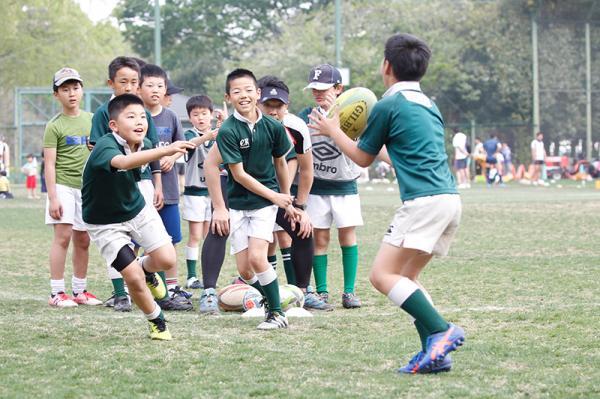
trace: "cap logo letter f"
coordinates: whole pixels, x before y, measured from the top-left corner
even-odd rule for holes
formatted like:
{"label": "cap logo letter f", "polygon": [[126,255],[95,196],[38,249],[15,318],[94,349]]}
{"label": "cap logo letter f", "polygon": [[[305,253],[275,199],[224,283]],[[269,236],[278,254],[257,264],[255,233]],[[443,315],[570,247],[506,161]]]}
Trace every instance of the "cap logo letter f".
{"label": "cap logo letter f", "polygon": [[322,74],[322,71],[318,69],[314,71],[313,81],[314,80],[318,80],[320,75]]}

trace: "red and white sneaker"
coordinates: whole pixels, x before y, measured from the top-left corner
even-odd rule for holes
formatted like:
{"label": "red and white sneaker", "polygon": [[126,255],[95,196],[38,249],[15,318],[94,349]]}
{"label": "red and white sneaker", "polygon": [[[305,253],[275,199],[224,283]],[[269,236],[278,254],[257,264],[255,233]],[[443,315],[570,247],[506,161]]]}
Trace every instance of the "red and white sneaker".
{"label": "red and white sneaker", "polygon": [[76,304],[81,305],[89,305],[94,306],[101,305],[102,303],[96,296],[84,290],[83,292],[75,295],[73,299]]}
{"label": "red and white sneaker", "polygon": [[50,297],[48,301],[48,304],[53,307],[66,308],[73,307],[77,307],[78,305],[69,295],[63,292],[62,292]]}

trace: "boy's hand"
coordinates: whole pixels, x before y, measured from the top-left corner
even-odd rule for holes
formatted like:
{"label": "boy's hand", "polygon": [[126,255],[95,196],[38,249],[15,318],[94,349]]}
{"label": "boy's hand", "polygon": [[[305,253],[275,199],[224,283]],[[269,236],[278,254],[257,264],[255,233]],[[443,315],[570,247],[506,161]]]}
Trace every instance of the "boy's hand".
{"label": "boy's hand", "polygon": [[63,213],[63,209],[62,205],[58,199],[49,199],[49,213],[50,215],[53,219],[58,220],[62,219]]}
{"label": "boy's hand", "polygon": [[208,133],[209,137],[209,140],[216,140],[217,135],[219,130],[217,129],[221,126],[218,124],[217,123],[217,128],[209,131]]}
{"label": "boy's hand", "polygon": [[[313,229],[310,219],[306,211],[296,208],[294,208],[296,214],[296,218],[294,224],[298,223],[301,226],[297,232],[298,236],[303,239],[310,237],[312,235]],[[291,227],[295,230],[294,226]]]}
{"label": "boy's hand", "polygon": [[271,197],[271,202],[281,208],[284,209],[289,208],[287,207],[292,205],[293,197],[287,194],[280,193],[274,192],[272,198]]}
{"label": "boy's hand", "polygon": [[[183,154],[187,154],[188,149],[193,149],[197,146],[189,141],[181,140],[180,141],[176,141],[165,147],[163,147],[166,151],[166,156],[174,155],[179,153]],[[162,165],[162,158],[161,163]]]}
{"label": "boy's hand", "polygon": [[175,162],[170,156],[167,156],[160,159],[160,165],[161,171],[165,173],[170,171],[173,167]]}
{"label": "boy's hand", "polygon": [[162,189],[156,189],[155,187],[153,201],[153,205],[157,211],[163,208],[164,204],[164,198],[163,194]]}
{"label": "boy's hand", "polygon": [[335,105],[336,98],[337,98],[335,94],[332,92],[328,92],[325,97],[325,100],[327,104],[324,108],[327,111],[331,110]]}
{"label": "boy's hand", "polygon": [[228,210],[225,208],[215,208],[212,214],[212,218],[210,228],[211,226],[211,232],[220,236],[225,236],[229,234],[229,219]]}
{"label": "boy's hand", "polygon": [[321,135],[331,137],[337,133],[341,132],[339,118],[339,109],[336,107],[331,118],[329,118],[316,110],[313,110],[309,116],[309,118],[311,121],[308,125],[309,129],[313,129],[313,133],[310,135]]}

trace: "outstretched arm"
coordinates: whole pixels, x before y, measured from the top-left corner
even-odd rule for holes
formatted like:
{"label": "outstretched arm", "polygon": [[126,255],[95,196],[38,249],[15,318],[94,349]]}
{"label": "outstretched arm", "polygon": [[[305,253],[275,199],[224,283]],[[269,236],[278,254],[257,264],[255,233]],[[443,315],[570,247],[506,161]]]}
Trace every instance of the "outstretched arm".
{"label": "outstretched arm", "polygon": [[166,156],[170,156],[176,154],[184,154],[189,149],[195,148],[194,144],[186,141],[177,141],[167,146],[144,151],[139,151],[126,155],[118,155],[113,158],[110,163],[113,168],[127,170],[142,166],[150,162]]}

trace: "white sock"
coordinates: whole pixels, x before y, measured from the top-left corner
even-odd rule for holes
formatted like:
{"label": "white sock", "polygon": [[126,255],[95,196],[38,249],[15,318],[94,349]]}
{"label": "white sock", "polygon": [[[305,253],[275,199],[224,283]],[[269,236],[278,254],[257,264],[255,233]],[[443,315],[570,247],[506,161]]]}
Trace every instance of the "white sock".
{"label": "white sock", "polygon": [[419,286],[414,282],[406,277],[402,277],[393,287],[390,291],[387,296],[394,304],[400,307],[413,293],[419,289]]}
{"label": "white sock", "polygon": [[122,278],[122,275],[115,269],[110,265],[107,265],[107,271],[109,279],[117,279]]}
{"label": "white sock", "polygon": [[64,279],[56,280],[52,280],[51,278],[50,282],[51,288],[51,293],[53,296],[59,293],[60,292],[65,292],[65,284]]}
{"label": "white sock", "polygon": [[186,260],[198,260],[199,252],[199,248],[197,247],[190,247],[186,246],[185,249],[185,256]]}
{"label": "white sock", "polygon": [[73,275],[72,278],[72,288],[74,295],[80,294],[81,293],[86,290],[86,288],[87,278],[80,279]]}
{"label": "white sock", "polygon": [[161,309],[159,305],[157,304],[155,304],[155,308],[154,309],[151,313],[145,314],[145,316],[148,320],[152,320],[158,318],[161,312]]}
{"label": "white sock", "polygon": [[257,282],[258,280],[257,276],[255,274],[252,278],[247,280],[242,278],[242,279],[246,284],[251,285]]}
{"label": "white sock", "polygon": [[265,286],[277,279],[277,274],[275,270],[273,268],[269,267],[266,271],[260,273],[256,273],[256,276],[261,286]]}

